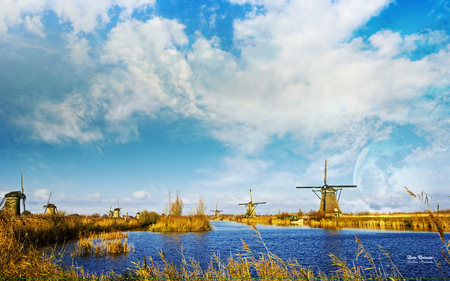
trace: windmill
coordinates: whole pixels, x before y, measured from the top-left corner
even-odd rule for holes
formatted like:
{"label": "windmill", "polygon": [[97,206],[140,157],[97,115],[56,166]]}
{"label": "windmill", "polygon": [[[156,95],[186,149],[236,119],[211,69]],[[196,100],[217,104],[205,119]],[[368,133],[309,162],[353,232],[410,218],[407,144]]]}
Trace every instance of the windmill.
{"label": "windmill", "polygon": [[246,212],[244,216],[245,217],[252,217],[256,216],[256,214],[255,209],[257,205],[262,204],[266,204],[266,202],[253,202],[252,197],[251,188],[250,191],[250,202],[246,203],[242,203],[238,205],[246,205]]}
{"label": "windmill", "polygon": [[108,218],[112,218],[113,216],[112,206],[111,204],[109,211],[105,211],[107,214],[108,212]]}
{"label": "windmill", "polygon": [[44,213],[46,215],[52,215],[56,213],[57,208],[55,204],[49,203],[50,202],[51,194],[53,192],[50,192],[49,198],[47,204],[42,207],[45,208]]}
{"label": "windmill", "polygon": [[220,217],[220,212],[223,212],[223,210],[218,210],[218,204],[216,204],[216,209],[214,210],[209,210],[215,213],[214,214],[214,215],[216,219],[219,219]]}
{"label": "windmill", "polygon": [[120,210],[124,208],[121,208],[120,206],[119,199],[118,201],[118,207],[114,209],[113,218],[120,218]]}
{"label": "windmill", "polygon": [[5,202],[3,209],[13,214],[14,215],[20,215],[20,201],[22,198],[23,206],[23,211],[26,215],[26,210],[25,206],[26,196],[24,192],[23,181],[23,172],[21,172],[21,191],[15,191],[7,193],[4,197],[0,203],[0,206]]}
{"label": "windmill", "polygon": [[139,220],[140,218],[140,210],[138,207],[138,212],[136,214],[136,219]]}
{"label": "windmill", "polygon": [[[356,185],[327,185],[326,181],[327,173],[327,160],[325,160],[325,167],[324,186],[298,186],[295,188],[307,188],[312,190],[320,200],[320,207],[319,211],[323,211],[327,215],[333,214],[337,216],[341,213],[341,210],[338,203],[342,190],[342,188],[356,188]],[[339,195],[336,199],[336,192],[339,191]],[[321,193],[320,198],[317,194],[317,191]]]}

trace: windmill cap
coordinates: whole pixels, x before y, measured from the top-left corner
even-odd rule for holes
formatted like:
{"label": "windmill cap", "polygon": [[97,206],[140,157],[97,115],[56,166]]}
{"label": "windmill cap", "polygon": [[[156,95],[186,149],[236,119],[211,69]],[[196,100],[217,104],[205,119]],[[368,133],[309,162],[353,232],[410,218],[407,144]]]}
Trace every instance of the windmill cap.
{"label": "windmill cap", "polygon": [[5,193],[5,197],[13,197],[22,198],[22,192],[18,191],[12,191],[14,192],[10,192],[6,194]]}

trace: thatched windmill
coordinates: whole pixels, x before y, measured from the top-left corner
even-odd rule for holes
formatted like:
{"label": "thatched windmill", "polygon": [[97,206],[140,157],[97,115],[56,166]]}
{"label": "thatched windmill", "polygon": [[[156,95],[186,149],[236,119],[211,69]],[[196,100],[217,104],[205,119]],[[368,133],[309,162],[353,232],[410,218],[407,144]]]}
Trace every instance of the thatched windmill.
{"label": "thatched windmill", "polygon": [[113,218],[120,218],[120,210],[124,208],[121,208],[120,206],[119,199],[118,201],[118,207],[114,209]]}
{"label": "thatched windmill", "polygon": [[[325,165],[324,186],[298,186],[295,188],[307,188],[312,190],[320,200],[320,206],[319,211],[323,211],[325,215],[332,215],[339,216],[341,212],[338,202],[343,188],[356,188],[356,185],[327,185],[326,181],[327,175],[327,160],[325,160]],[[339,190],[339,195],[336,199],[336,194]],[[318,196],[317,192],[320,192],[321,196]]]}
{"label": "thatched windmill", "polygon": [[23,213],[26,213],[25,203],[26,199],[26,196],[24,192],[23,181],[23,172],[21,172],[21,187],[22,187],[21,191],[16,191],[10,192],[6,194],[0,203],[0,206],[4,205],[2,209],[7,211],[14,215],[20,215],[20,200],[22,200],[23,204]]}
{"label": "thatched windmill", "polygon": [[223,212],[223,210],[218,210],[218,204],[216,204],[216,209],[214,210],[209,210],[215,213],[214,214],[214,215],[216,219],[219,219],[220,217],[220,212]]}
{"label": "thatched windmill", "polygon": [[54,204],[49,203],[50,201],[51,195],[51,191],[49,197],[47,204],[42,207],[45,208],[44,213],[46,215],[52,215],[56,213],[57,209],[56,205]]}
{"label": "thatched windmill", "polygon": [[266,202],[253,202],[252,197],[251,188],[250,191],[250,202],[246,203],[242,203],[238,205],[244,205],[248,208],[246,208],[246,212],[244,216],[245,217],[252,217],[256,216],[256,214],[255,209],[257,205],[262,204],[266,204]]}

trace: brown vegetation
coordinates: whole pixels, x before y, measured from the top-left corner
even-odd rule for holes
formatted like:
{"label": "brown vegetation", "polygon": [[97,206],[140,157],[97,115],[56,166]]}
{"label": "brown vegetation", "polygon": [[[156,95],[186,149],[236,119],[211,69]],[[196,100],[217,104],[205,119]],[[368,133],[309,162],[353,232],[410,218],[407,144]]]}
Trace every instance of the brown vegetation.
{"label": "brown vegetation", "polygon": [[207,231],[212,229],[208,217],[205,215],[194,215],[190,216],[181,216],[177,217],[173,216],[161,216],[156,224],[150,226],[150,231],[155,232],[192,232]]}

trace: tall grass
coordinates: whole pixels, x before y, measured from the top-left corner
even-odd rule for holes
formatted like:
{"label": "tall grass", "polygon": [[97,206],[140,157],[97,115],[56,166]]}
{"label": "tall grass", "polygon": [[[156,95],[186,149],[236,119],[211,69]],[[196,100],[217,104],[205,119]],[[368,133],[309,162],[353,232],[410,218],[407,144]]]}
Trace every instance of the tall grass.
{"label": "tall grass", "polygon": [[190,216],[160,216],[158,222],[150,227],[150,231],[157,232],[194,232],[207,231],[212,229],[211,225],[207,216],[205,215],[194,215]]}

